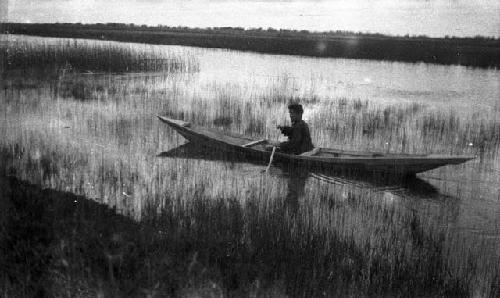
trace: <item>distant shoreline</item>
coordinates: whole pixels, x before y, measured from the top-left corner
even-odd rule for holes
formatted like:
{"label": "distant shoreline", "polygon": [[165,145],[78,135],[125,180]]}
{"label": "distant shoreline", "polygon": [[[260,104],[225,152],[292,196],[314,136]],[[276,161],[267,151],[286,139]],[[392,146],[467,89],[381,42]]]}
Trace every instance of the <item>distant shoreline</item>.
{"label": "distant shoreline", "polygon": [[419,62],[449,65],[457,65],[496,69],[500,67],[500,39],[485,37],[463,38],[450,37],[440,38],[433,38],[422,36],[390,36],[379,34],[369,34],[339,31],[318,33],[306,31],[265,29],[248,29],[227,27],[202,29],[182,27],[167,27],[163,26],[153,27],[114,23],[100,24],[75,24],[71,23],[41,24],[6,23],[0,24],[2,33],[21,34],[49,37],[80,38],[169,45],[180,45],[210,48],[224,48],[237,50],[272,54],[297,55],[316,57],[325,57],[410,62]]}

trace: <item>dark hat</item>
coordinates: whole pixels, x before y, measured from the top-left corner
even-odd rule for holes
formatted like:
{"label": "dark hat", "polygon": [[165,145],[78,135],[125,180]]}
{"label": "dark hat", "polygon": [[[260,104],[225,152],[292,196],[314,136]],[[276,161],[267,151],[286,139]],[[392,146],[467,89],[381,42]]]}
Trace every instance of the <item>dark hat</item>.
{"label": "dark hat", "polygon": [[303,108],[301,104],[297,104],[293,103],[295,104],[290,104],[288,105],[288,109],[293,111],[297,113],[301,113],[302,115],[303,111]]}

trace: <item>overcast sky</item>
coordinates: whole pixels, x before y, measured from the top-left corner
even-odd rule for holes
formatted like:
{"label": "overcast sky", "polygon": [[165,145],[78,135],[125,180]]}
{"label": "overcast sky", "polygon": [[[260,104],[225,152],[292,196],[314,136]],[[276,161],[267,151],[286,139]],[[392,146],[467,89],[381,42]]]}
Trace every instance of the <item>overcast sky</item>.
{"label": "overcast sky", "polygon": [[80,22],[84,23],[107,22],[134,23],[138,24],[201,27],[229,26],[250,28],[250,27],[302,29],[319,31],[344,30],[402,35],[406,34],[417,35],[442,36],[446,35],[465,36],[483,35],[500,37],[500,0],[322,0],[281,1],[233,0],[79,0],[0,0],[3,19],[14,22]]}

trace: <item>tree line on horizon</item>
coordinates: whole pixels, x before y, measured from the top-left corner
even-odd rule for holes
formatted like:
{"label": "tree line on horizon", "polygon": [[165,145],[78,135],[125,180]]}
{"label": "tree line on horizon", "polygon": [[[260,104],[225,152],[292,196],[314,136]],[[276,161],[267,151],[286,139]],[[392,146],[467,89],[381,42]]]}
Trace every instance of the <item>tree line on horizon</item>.
{"label": "tree line on horizon", "polygon": [[366,33],[345,31],[313,32],[305,30],[273,29],[229,27],[199,28],[139,25],[118,23],[98,23],[92,24],[70,23],[39,24],[5,23],[1,31],[7,33],[27,34],[56,37],[101,39],[108,40],[157,44],[171,44],[211,48],[223,48],[264,53],[321,57],[364,59],[409,62],[420,62],[451,65],[459,65],[489,68],[498,68],[500,64],[500,38],[479,36],[464,38],[453,37],[435,38],[424,36],[392,36],[376,33]]}
{"label": "tree line on horizon", "polygon": [[417,35],[412,35],[408,34],[402,35],[391,35],[387,34],[344,30],[314,31],[282,28],[278,29],[270,27],[266,28],[260,27],[251,27],[247,28],[227,26],[219,27],[205,27],[171,26],[159,24],[154,26],[143,24],[107,22],[109,23],[61,23],[57,22],[55,23],[4,23],[5,26],[14,25],[57,25],[95,28],[95,27],[118,28],[132,28],[136,29],[176,31],[185,32],[199,32],[242,33],[249,33],[253,32],[262,33],[280,34],[285,36],[291,34],[296,35],[296,34],[316,36],[322,36],[320,37],[331,36],[335,37],[342,36],[354,36],[396,38],[404,38],[409,39],[413,38],[424,39],[447,39],[470,40],[475,40],[500,41],[500,37],[477,35],[470,37],[461,37],[446,35],[443,37],[431,37],[423,34]]}

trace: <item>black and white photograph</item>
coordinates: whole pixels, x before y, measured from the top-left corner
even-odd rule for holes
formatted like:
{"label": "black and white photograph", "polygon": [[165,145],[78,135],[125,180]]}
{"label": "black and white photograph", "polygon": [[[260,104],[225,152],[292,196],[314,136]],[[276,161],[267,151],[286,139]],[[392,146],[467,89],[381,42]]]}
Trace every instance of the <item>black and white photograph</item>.
{"label": "black and white photograph", "polygon": [[437,297],[500,297],[500,72],[500,0],[0,0],[0,297]]}

